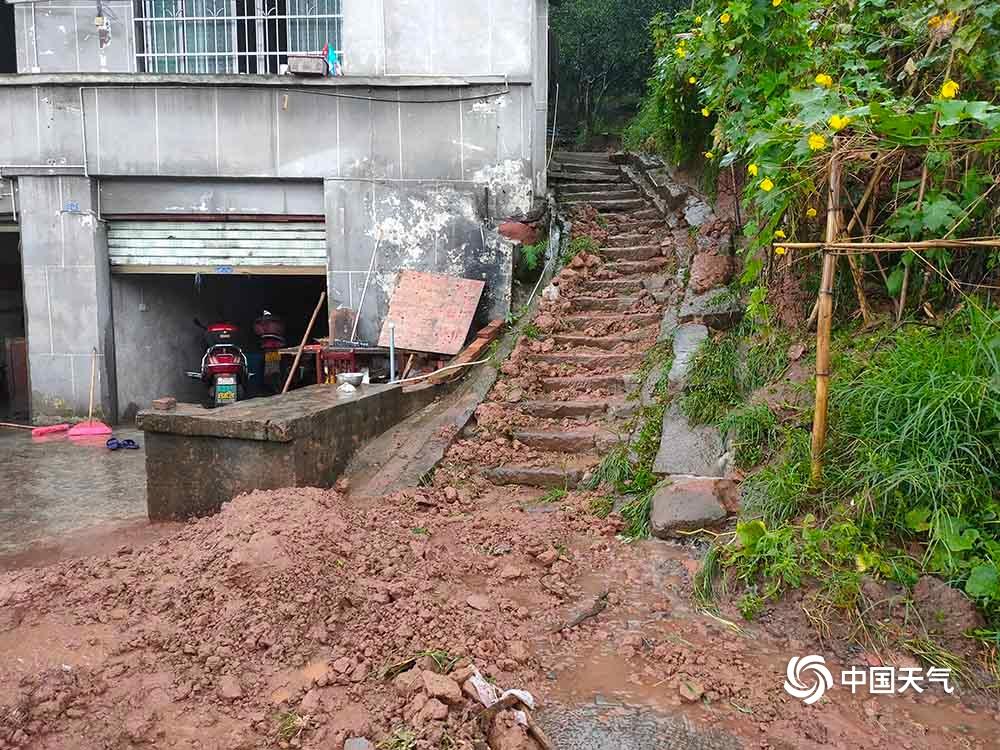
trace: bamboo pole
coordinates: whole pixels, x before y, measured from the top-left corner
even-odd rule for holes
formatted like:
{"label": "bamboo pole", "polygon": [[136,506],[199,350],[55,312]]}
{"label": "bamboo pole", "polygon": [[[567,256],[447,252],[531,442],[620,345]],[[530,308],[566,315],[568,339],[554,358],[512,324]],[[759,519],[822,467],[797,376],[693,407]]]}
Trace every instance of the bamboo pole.
{"label": "bamboo pole", "polygon": [[[818,486],[822,478],[822,454],[826,443],[830,368],[830,351],[833,305],[833,291],[836,273],[837,255],[825,251],[823,262],[821,284],[819,293],[818,310],[816,366],[816,393],[811,452],[811,480],[814,487]],[[827,245],[835,242],[840,230],[840,200],[842,165],[838,152],[840,137],[834,137],[831,157],[829,183],[826,234]]]}
{"label": "bamboo pole", "polygon": [[282,390],[282,394],[287,394],[298,366],[305,346],[306,345],[322,306],[326,299],[326,292],[322,292],[321,295],[300,343],[294,360],[292,366]]}
{"label": "bamboo pole", "polygon": [[1000,238],[979,238],[962,240],[944,239],[932,240],[888,242],[844,241],[824,242],[780,242],[782,246],[790,250],[822,250],[845,251],[840,254],[851,252],[862,254],[873,252],[902,252],[913,250],[941,248],[974,250],[979,249],[1000,247]]}

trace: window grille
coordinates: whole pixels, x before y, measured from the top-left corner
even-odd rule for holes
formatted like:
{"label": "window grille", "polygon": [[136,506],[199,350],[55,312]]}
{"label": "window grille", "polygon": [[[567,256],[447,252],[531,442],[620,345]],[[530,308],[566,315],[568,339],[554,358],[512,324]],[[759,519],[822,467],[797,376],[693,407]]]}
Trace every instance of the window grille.
{"label": "window grille", "polygon": [[137,69],[141,72],[207,74],[277,74],[287,61],[288,53],[320,54],[327,45],[339,54],[341,50],[342,16],[341,0],[136,0],[135,20]]}

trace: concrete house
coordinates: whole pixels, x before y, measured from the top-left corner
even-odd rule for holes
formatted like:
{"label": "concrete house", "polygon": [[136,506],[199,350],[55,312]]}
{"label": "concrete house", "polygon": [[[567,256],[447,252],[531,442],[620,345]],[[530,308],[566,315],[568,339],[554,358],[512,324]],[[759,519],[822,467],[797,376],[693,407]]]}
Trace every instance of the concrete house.
{"label": "concrete house", "polygon": [[[262,309],[277,310],[301,330],[321,291],[327,291],[331,306],[356,309],[374,256],[372,284],[359,315],[361,339],[376,340],[400,269],[433,271],[487,281],[481,317],[502,316],[509,308],[512,246],[494,230],[500,220],[529,214],[545,191],[548,8],[545,0],[0,0],[0,277],[0,339],[26,337],[31,417],[80,414],[87,408],[92,350],[98,349],[98,400],[106,419],[126,418],[160,394],[195,399],[198,387],[183,372],[197,367],[202,348],[192,320],[231,319],[246,327]],[[336,50],[342,76],[308,77],[288,74],[288,55],[319,54]]]}

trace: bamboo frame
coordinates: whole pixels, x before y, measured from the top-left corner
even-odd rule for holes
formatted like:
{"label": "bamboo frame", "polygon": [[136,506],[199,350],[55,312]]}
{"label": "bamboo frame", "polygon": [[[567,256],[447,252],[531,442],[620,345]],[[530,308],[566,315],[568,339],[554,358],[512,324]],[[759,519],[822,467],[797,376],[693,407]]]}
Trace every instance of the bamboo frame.
{"label": "bamboo frame", "polygon": [[[832,329],[833,295],[838,255],[824,250],[823,266],[818,305],[816,365],[816,395],[811,448],[811,482],[814,487],[818,486],[822,478],[822,454],[825,447],[827,433],[830,368],[830,349]],[[838,152],[840,137],[834,137],[830,165],[826,233],[826,246],[835,243],[840,231],[841,222],[840,205],[842,162]]]}

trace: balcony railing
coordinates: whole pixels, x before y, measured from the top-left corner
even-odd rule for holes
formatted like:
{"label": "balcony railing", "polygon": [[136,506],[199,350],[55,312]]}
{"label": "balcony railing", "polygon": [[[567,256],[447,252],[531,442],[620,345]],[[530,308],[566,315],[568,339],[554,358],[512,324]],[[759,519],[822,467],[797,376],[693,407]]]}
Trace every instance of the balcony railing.
{"label": "balcony railing", "polygon": [[341,0],[136,0],[135,11],[137,69],[141,72],[208,74],[276,74],[281,72],[289,54],[320,54],[326,48],[340,52],[342,28]]}

